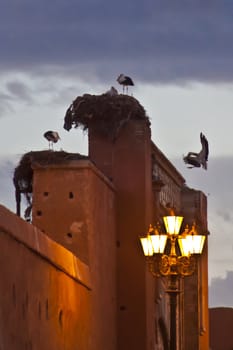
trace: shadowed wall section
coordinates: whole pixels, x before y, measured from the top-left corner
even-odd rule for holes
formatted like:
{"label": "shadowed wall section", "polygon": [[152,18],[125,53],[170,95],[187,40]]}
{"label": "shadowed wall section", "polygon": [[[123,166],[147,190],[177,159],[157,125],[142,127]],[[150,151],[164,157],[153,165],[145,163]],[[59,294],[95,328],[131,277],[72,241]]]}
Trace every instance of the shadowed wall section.
{"label": "shadowed wall section", "polygon": [[184,286],[184,316],[185,332],[184,336],[185,342],[185,348],[192,350],[201,349],[208,349],[209,345],[209,326],[208,303],[208,238],[207,215],[207,197],[200,191],[188,188],[185,185],[182,191],[182,212],[185,217],[186,222],[190,225],[195,222],[199,231],[206,235],[206,239],[202,254],[196,257],[196,270],[192,276],[184,278],[183,282]]}
{"label": "shadowed wall section", "polygon": [[117,349],[150,349],[155,342],[155,312],[154,303],[149,302],[153,299],[155,281],[148,271],[146,265],[144,257],[141,250],[139,239],[139,235],[145,232],[152,219],[152,211],[151,150],[151,137],[149,124],[147,118],[142,118],[138,120],[128,121],[121,129],[116,140],[105,137],[100,133],[95,124],[89,126],[89,157],[94,161],[98,168],[104,172],[113,182],[116,189],[116,218],[117,242]]}
{"label": "shadowed wall section", "polygon": [[219,307],[215,307],[217,308],[210,308],[209,310],[210,322],[210,344],[211,350],[232,350],[233,348],[232,323],[233,325],[233,308]]}

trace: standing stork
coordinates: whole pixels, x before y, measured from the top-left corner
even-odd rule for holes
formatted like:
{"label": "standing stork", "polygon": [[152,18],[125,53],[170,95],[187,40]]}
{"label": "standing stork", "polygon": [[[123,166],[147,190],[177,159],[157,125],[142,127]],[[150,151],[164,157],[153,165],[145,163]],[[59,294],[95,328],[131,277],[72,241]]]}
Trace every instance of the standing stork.
{"label": "standing stork", "polygon": [[118,83],[121,85],[123,85],[123,95],[125,91],[125,87],[126,88],[126,92],[128,95],[128,86],[134,86],[134,82],[133,81],[129,76],[125,76],[124,74],[120,74],[118,78],[117,79]]}
{"label": "standing stork", "polygon": [[208,141],[203,133],[200,133],[200,139],[202,147],[201,151],[198,153],[193,152],[189,152],[186,156],[183,157],[183,159],[186,164],[190,164],[191,166],[187,167],[190,168],[197,167],[201,167],[201,165],[203,169],[207,170],[207,164],[209,153],[209,148]]}
{"label": "standing stork", "polygon": [[43,136],[48,140],[49,144],[49,149],[53,149],[53,143],[57,143],[58,141],[59,139],[60,141],[60,137],[58,133],[59,132],[48,130],[50,131],[45,132]]}

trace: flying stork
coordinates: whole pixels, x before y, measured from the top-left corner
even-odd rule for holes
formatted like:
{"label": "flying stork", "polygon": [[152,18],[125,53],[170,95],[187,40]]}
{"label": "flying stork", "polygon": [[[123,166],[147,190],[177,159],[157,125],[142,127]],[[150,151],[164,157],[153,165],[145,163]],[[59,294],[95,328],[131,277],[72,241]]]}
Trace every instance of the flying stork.
{"label": "flying stork", "polygon": [[57,143],[58,141],[59,139],[60,141],[60,137],[58,133],[59,132],[48,130],[50,131],[45,132],[43,136],[48,140],[49,144],[49,149],[53,149],[53,143]]}
{"label": "flying stork", "polygon": [[190,168],[197,167],[201,167],[201,165],[203,169],[207,170],[207,164],[209,153],[209,148],[208,141],[203,133],[200,133],[200,139],[202,147],[201,151],[198,153],[193,152],[189,152],[186,156],[183,157],[183,159],[186,164],[190,164],[191,166],[187,167]]}
{"label": "flying stork", "polygon": [[125,87],[126,88],[126,92],[128,95],[128,86],[134,86],[134,82],[133,81],[129,76],[125,76],[124,74],[120,74],[118,78],[117,79],[118,83],[121,85],[123,85],[123,95],[125,91]]}

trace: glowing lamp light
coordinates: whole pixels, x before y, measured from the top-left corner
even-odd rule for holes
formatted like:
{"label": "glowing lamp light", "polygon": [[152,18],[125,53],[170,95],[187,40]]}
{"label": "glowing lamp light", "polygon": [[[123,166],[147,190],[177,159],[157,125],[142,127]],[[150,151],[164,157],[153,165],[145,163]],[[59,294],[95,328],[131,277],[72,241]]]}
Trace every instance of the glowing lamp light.
{"label": "glowing lamp light", "polygon": [[144,255],[147,256],[153,256],[153,249],[152,242],[149,235],[141,237],[140,236],[140,241],[142,246]]}
{"label": "glowing lamp light", "polygon": [[203,235],[189,235],[182,237],[182,236],[178,238],[179,248],[180,246],[181,253],[183,256],[187,256],[191,254],[201,254],[202,252],[205,240],[206,237]]}
{"label": "glowing lamp light", "polygon": [[167,240],[167,235],[162,234],[158,234],[156,235],[151,235],[150,238],[152,243],[153,249],[154,254],[159,254],[159,253],[163,254],[164,252]]}
{"label": "glowing lamp light", "polygon": [[150,227],[147,235],[145,236],[140,237],[140,240],[143,250],[145,256],[151,256],[154,254],[163,254],[164,252],[167,240],[167,235],[165,234],[160,234],[158,230],[153,228],[150,224]]}
{"label": "glowing lamp light", "polygon": [[180,230],[181,225],[183,220],[183,217],[181,216],[166,216],[162,218],[164,219],[163,220],[165,225],[166,231],[169,235],[178,235]]}
{"label": "glowing lamp light", "polygon": [[[203,248],[206,236],[198,234],[195,221],[190,230],[187,224],[183,233],[179,234],[183,218],[182,216],[171,215],[163,217],[164,224],[166,229],[166,234],[162,232],[159,223],[155,226],[150,225],[147,233],[142,237],[140,239],[144,254],[147,258],[149,270],[155,278],[160,276],[164,277],[169,276],[169,283],[167,291],[170,297],[170,345],[169,349],[177,349],[177,336],[176,338],[177,326],[176,322],[178,318],[177,313],[177,296],[180,292],[177,278],[180,277],[190,276],[195,272],[197,259],[193,255],[202,253]],[[170,242],[166,248],[167,238]]]}

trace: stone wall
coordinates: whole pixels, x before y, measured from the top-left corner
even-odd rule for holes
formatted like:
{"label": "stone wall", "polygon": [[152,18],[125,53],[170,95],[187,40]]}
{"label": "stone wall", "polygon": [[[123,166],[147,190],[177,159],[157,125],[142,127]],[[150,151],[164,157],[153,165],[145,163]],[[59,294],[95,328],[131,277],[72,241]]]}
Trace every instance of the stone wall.
{"label": "stone wall", "polygon": [[46,166],[34,165],[33,186],[33,224],[45,232],[50,237],[64,246],[89,266],[92,284],[90,330],[89,338],[91,349],[106,349],[110,350],[116,348],[116,241],[115,214],[115,191],[111,182],[88,160],[81,160],[58,164],[50,164]]}
{"label": "stone wall", "polygon": [[91,285],[89,268],[70,252],[50,239],[36,228],[18,217],[0,205],[0,244],[1,248],[0,261],[0,273],[1,277],[0,292],[0,350],[35,350],[39,349],[60,350],[85,350],[90,349],[91,317]]}

